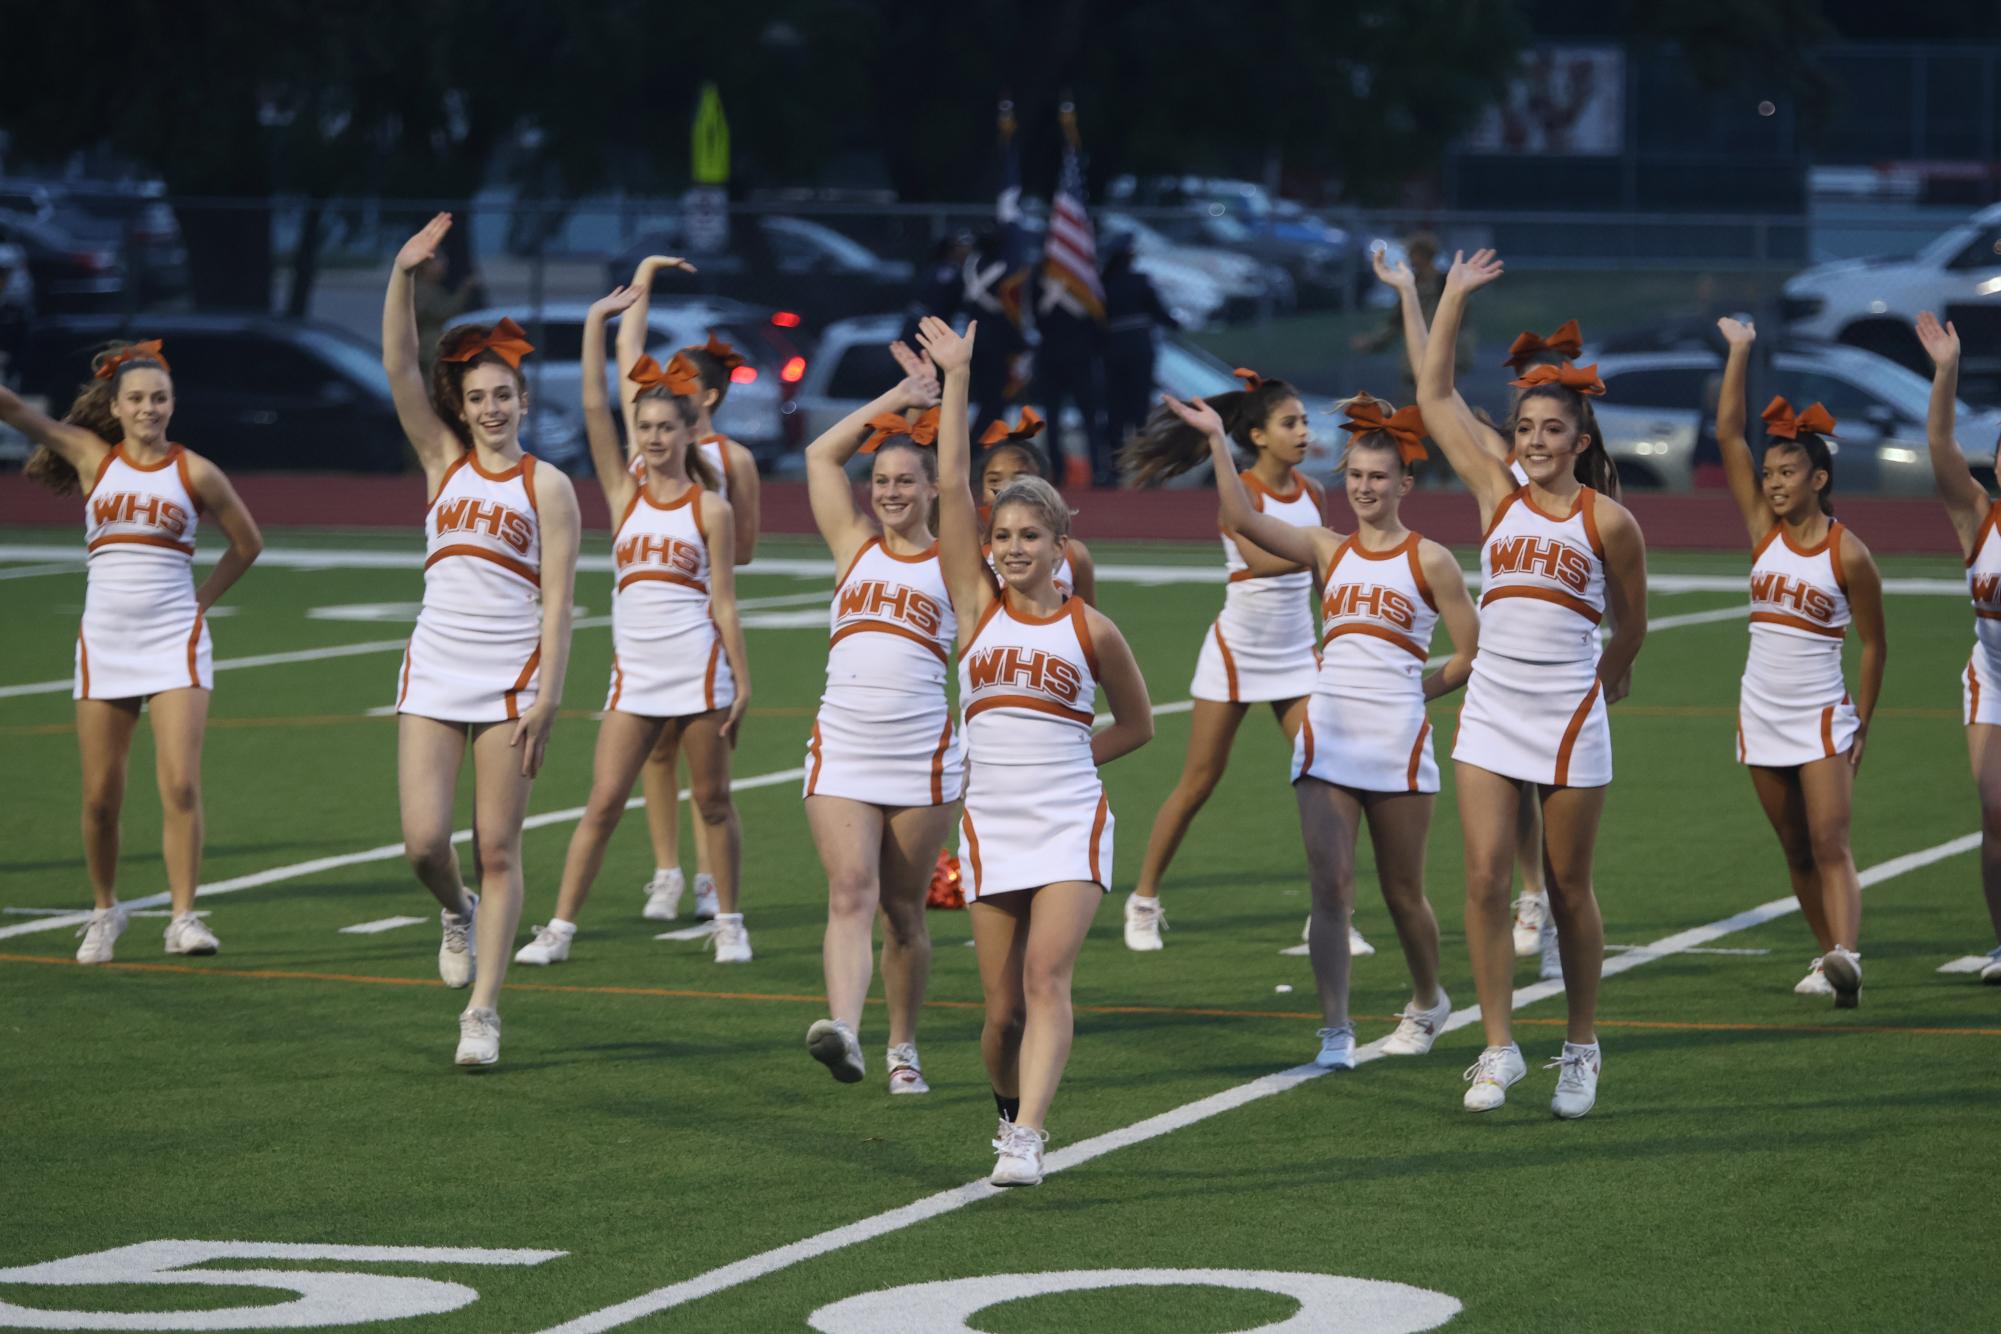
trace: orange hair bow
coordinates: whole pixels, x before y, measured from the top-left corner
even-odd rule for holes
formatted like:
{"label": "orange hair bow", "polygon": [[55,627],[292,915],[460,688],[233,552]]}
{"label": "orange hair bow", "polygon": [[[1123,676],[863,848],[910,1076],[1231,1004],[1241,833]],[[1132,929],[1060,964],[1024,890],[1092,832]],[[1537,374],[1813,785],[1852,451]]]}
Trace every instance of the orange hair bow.
{"label": "orange hair bow", "polygon": [[1836,431],[1837,421],[1821,402],[1814,402],[1795,417],[1789,402],[1782,396],[1775,396],[1762,414],[1768,436],[1795,441],[1801,432],[1831,437]]}
{"label": "orange hair bow", "polygon": [[859,453],[872,454],[885,442],[896,436],[908,436],[915,444],[928,448],[935,443],[940,417],[940,408],[934,407],[924,413],[914,422],[907,421],[901,413],[886,413],[878,415],[869,422],[872,433],[860,448]]}
{"label": "orange hair bow", "polygon": [[1024,441],[1032,439],[1043,431],[1047,423],[1030,407],[1024,407],[1017,423],[1011,429],[1004,420],[995,420],[981,436],[979,443],[983,446],[992,446],[1007,440]]}
{"label": "orange hair bow", "polygon": [[1529,389],[1554,384],[1582,395],[1600,396],[1606,392],[1605,386],[1597,371],[1596,363],[1586,367],[1577,367],[1567,362],[1559,366],[1546,364],[1534,367],[1510,383],[1514,388]]}
{"label": "orange hair bow", "polygon": [[120,366],[133,361],[156,361],[162,369],[170,372],[171,368],[162,352],[162,339],[153,339],[132,343],[112,353],[94,373],[94,378],[108,380],[116,375]]}
{"label": "orange hair bow", "polygon": [[1576,359],[1582,352],[1581,330],[1577,320],[1571,318],[1545,338],[1531,331],[1524,331],[1515,339],[1502,365],[1520,372],[1527,361],[1543,352],[1555,353],[1567,361]]}
{"label": "orange hair bow", "polygon": [[1242,382],[1245,391],[1254,391],[1260,388],[1266,381],[1258,373],[1247,368],[1238,367],[1231,373]]}
{"label": "orange hair bow", "polygon": [[699,375],[691,361],[678,351],[669,361],[664,369],[649,355],[642,355],[628,373],[628,379],[641,387],[642,391],[664,387],[670,393],[677,396],[691,396],[700,392],[701,384]]}
{"label": "orange hair bow", "polygon": [[1359,395],[1345,410],[1348,420],[1341,424],[1342,429],[1356,435],[1380,431],[1393,439],[1403,463],[1410,465],[1429,457],[1423,441],[1425,426],[1420,409],[1414,403],[1399,409],[1385,417],[1381,400]]}
{"label": "orange hair bow", "polygon": [[705,343],[699,349],[717,360],[726,375],[746,363],[746,358],[737,352],[732,345],[720,339],[712,330]]}
{"label": "orange hair bow", "polygon": [[450,344],[438,353],[441,360],[453,362],[468,362],[489,350],[517,371],[523,358],[535,349],[526,339],[524,330],[510,318],[504,316],[494,327],[485,331],[468,327],[452,334]]}

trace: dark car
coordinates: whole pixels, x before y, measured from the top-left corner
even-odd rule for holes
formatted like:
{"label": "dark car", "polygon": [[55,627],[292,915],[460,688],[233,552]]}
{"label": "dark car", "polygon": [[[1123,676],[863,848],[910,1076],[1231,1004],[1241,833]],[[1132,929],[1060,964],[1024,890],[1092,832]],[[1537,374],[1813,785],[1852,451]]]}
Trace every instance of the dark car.
{"label": "dark car", "polygon": [[115,251],[140,304],[146,305],[183,298],[189,291],[189,260],[180,225],[160,182],[43,182],[0,179],[0,212],[23,214],[53,226],[80,241]]}
{"label": "dark car", "polygon": [[54,224],[20,214],[0,211],[0,244],[18,245],[25,253],[38,309],[43,312],[98,312],[120,309],[126,301],[126,276],[116,247],[75,237]]}
{"label": "dark car", "polygon": [[[910,299],[914,267],[907,261],[885,259],[855,240],[820,223],[784,214],[733,218],[729,253],[697,257],[698,275],[662,274],[655,291],[667,293],[711,292],[797,314],[815,327],[861,312],[899,307]],[[686,233],[677,219],[645,234],[608,262],[608,279],[615,284],[628,281],[639,261],[651,253],[688,254]]]}
{"label": "dark car", "polygon": [[172,369],[176,401],[171,436],[227,469],[243,471],[401,471],[409,457],[376,347],[335,326],[270,316],[173,314],[143,316],[131,321],[116,316],[73,316],[40,319],[27,336],[19,373],[24,392],[44,395],[59,413],[89,376],[92,353],[109,339],[160,338]]}

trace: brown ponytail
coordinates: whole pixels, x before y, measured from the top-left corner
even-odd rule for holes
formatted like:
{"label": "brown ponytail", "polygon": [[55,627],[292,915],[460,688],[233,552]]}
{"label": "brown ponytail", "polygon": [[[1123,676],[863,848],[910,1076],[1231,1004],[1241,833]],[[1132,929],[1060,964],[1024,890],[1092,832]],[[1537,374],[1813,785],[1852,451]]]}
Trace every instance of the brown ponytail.
{"label": "brown ponytail", "polygon": [[[97,372],[133,344],[126,341],[114,341],[101,348],[92,358],[93,378],[80,387],[62,421],[91,431],[114,447],[124,439],[124,430],[112,412],[119,385],[128,370],[142,368],[168,372],[164,362],[146,357],[129,357],[116,363],[114,370],[105,378],[97,378]],[[83,482],[73,465],[45,445],[36,448],[24,465],[23,475],[59,495],[82,494]]]}
{"label": "brown ponytail", "polygon": [[[1194,467],[1209,456],[1207,438],[1163,404],[1155,407],[1140,430],[1124,445],[1119,456],[1120,465],[1137,486],[1155,486]],[[1255,457],[1257,449],[1250,436],[1253,430],[1262,429],[1282,402],[1300,398],[1295,389],[1282,380],[1262,380],[1253,388],[1223,392],[1203,399],[1220,417],[1226,434],[1242,453]],[[1240,457],[1239,468],[1249,466]]]}

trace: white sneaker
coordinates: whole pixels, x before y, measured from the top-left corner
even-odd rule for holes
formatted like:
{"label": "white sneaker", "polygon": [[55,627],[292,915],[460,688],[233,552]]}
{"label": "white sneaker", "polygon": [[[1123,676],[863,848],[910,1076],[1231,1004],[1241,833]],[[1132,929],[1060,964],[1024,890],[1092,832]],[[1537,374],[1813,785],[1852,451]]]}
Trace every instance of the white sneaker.
{"label": "white sneaker", "polygon": [[710,940],[715,952],[715,963],[746,963],[752,960],[752,951],[742,913],[716,914],[714,927]]}
{"label": "white sneaker", "polygon": [[922,1075],[915,1044],[891,1045],[887,1050],[885,1060],[889,1071],[888,1084],[890,1094],[920,1094],[929,1092],[930,1088]]}
{"label": "white sneaker", "polygon": [[1349,945],[1351,957],[1362,957],[1371,956],[1376,953],[1375,947],[1366,940],[1350,921],[1348,928]]}
{"label": "white sneaker", "polygon": [[1310,914],[1302,928],[1301,939],[1301,943],[1310,943],[1311,927],[1312,918]]}
{"label": "white sneaker", "polygon": [[694,886],[694,916],[696,921],[705,921],[717,919],[719,915],[719,901],[713,876],[708,873],[697,873]]}
{"label": "white sneaker", "polygon": [[514,954],[514,963],[530,965],[547,965],[568,960],[575,930],[565,931],[552,922],[551,924],[534,926],[534,938]]}
{"label": "white sneaker", "polygon": [[1821,958],[1821,969],[1834,994],[1835,1008],[1857,1008],[1862,977],[1862,970],[1859,953],[1837,946]]}
{"label": "white sneaker", "polygon": [[809,1028],[806,1039],[807,1048],[812,1057],[826,1066],[837,1081],[844,1083],[860,1082],[865,1076],[865,1064],[857,1037],[845,1023],[830,1019],[822,1019],[813,1023]]}
{"label": "white sneaker", "polygon": [[1560,1057],[1549,1062],[1544,1068],[1561,1070],[1550,1109],[1557,1118],[1576,1119],[1586,1115],[1594,1106],[1599,1075],[1602,1067],[1601,1051],[1597,1043],[1582,1045],[1565,1042]]}
{"label": "white sneaker", "polygon": [[172,917],[164,931],[165,953],[179,955],[212,955],[219,952],[219,940],[198,916],[192,913]]}
{"label": "white sneaker", "polygon": [[1451,1000],[1440,986],[1437,1005],[1427,1009],[1418,1007],[1413,1001],[1401,1012],[1399,1026],[1380,1048],[1384,1055],[1423,1055],[1430,1051],[1443,1025],[1451,1014]]}
{"label": "white sneaker", "polygon": [[1823,961],[1821,957],[1815,957],[1808,973],[1793,989],[1794,994],[1811,997],[1832,997],[1835,993],[1833,987],[1824,974]]}
{"label": "white sneaker", "polygon": [[1047,1134],[1030,1128],[1002,1122],[1006,1132],[995,1139],[993,1146],[997,1154],[997,1162],[989,1178],[990,1183],[998,1187],[1039,1185],[1043,1176],[1043,1152],[1048,1138]]}
{"label": "white sneaker", "polygon": [[1135,892],[1128,896],[1124,909],[1124,940],[1128,949],[1139,952],[1151,952],[1163,949],[1162,932],[1165,928],[1164,911],[1157,897],[1144,897]]}
{"label": "white sneaker", "polygon": [[1539,965],[1538,974],[1540,980],[1563,981],[1563,967],[1560,953],[1557,928],[1552,918],[1547,913],[1538,934]]}
{"label": "white sneaker", "polygon": [[1987,984],[2001,984],[2001,945],[1988,953],[1989,962],[1983,967],[1979,975],[1980,980]]}
{"label": "white sneaker", "polygon": [[1463,1104],[1468,1111],[1480,1112],[1496,1109],[1505,1103],[1507,1089],[1526,1076],[1526,1065],[1517,1044],[1511,1043],[1504,1047],[1486,1047],[1475,1063],[1461,1076],[1472,1085],[1464,1095]]}
{"label": "white sneaker", "polygon": [[115,942],[127,927],[127,914],[122,906],[115,904],[111,908],[93,910],[88,921],[76,934],[82,937],[83,941],[76,954],[77,962],[83,964],[99,964],[112,962]]}
{"label": "white sneaker", "polygon": [[1314,1058],[1314,1064],[1322,1069],[1337,1070],[1353,1070],[1355,1066],[1355,1045],[1352,1027],[1319,1028],[1320,1049]]}
{"label": "white sneaker", "polygon": [[1513,926],[1513,936],[1516,958],[1534,957],[1539,951],[1542,928],[1549,918],[1546,898],[1542,895],[1523,894],[1516,902]]}
{"label": "white sneaker", "polygon": [[440,917],[442,936],[438,959],[440,978],[448,988],[461,989],[471,985],[476,969],[475,925],[478,897],[468,891],[465,895],[470,906],[464,916],[441,909]]}
{"label": "white sneaker", "polygon": [[680,868],[658,869],[643,888],[647,898],[641,914],[644,919],[654,921],[670,921],[676,919],[680,901],[685,891],[685,881]]}
{"label": "white sneaker", "polygon": [[500,1021],[495,1009],[469,1009],[461,1014],[459,1021],[461,1036],[456,1053],[455,1062],[461,1066],[491,1065],[497,1062],[499,1051]]}

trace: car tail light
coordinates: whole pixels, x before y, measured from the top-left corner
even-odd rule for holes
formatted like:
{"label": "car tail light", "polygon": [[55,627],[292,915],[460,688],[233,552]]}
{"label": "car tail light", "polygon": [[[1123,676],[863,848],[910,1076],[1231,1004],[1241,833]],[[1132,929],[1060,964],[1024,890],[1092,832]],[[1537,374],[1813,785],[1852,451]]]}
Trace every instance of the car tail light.
{"label": "car tail light", "polygon": [[747,365],[740,365],[732,370],[730,378],[733,384],[747,384],[754,383],[758,378],[758,372],[754,367]]}
{"label": "car tail light", "polygon": [[802,356],[794,355],[785,362],[780,372],[780,379],[787,384],[795,384],[802,379],[806,369],[806,359]]}
{"label": "car tail light", "polygon": [[92,272],[108,272],[115,267],[116,257],[113,252],[98,250],[83,250],[71,252],[70,259],[83,268]]}
{"label": "car tail light", "polygon": [[789,311],[781,310],[773,313],[770,318],[770,322],[775,326],[783,328],[795,328],[801,324],[801,318],[799,314]]}

